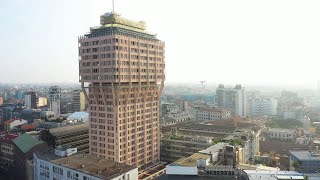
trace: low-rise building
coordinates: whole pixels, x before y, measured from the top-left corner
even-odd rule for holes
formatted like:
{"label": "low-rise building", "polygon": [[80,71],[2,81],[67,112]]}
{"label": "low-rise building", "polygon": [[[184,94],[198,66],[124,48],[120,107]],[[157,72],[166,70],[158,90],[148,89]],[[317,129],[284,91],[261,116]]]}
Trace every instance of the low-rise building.
{"label": "low-rise building", "polygon": [[68,115],[67,121],[68,119],[69,123],[74,123],[85,122],[89,122],[89,113],[87,112],[76,112],[72,113],[69,117]]}
{"label": "low-rise building", "polygon": [[[235,154],[233,150],[233,146],[231,146],[225,143],[219,143],[208,147],[208,148],[197,153],[195,153],[188,157],[184,157],[179,159],[172,163],[166,166],[166,175],[173,176],[182,176],[186,177],[191,176],[195,177],[199,175],[200,176],[213,178],[218,175],[222,176],[226,176],[226,180],[230,178],[230,176],[234,178],[235,172],[234,165],[226,165],[226,161],[233,159]],[[229,148],[232,148],[231,152]]]}
{"label": "low-rise building", "polygon": [[192,106],[192,110],[197,121],[202,122],[214,120],[229,118],[231,117],[231,111],[223,108],[219,108],[203,106]]}
{"label": "low-rise building", "polygon": [[210,162],[213,163],[220,162],[221,165],[225,165],[234,166],[236,163],[236,155],[234,146],[232,146],[227,143],[220,142],[211,146],[206,149],[199,151],[199,153],[207,154],[210,155]]}
{"label": "low-rise building", "polygon": [[198,168],[201,167],[203,168],[209,165],[211,156],[208,154],[196,153],[186,158],[181,158],[174,162],[166,166],[166,174],[173,175],[198,175]]}
{"label": "low-rise building", "polygon": [[53,147],[54,148],[58,147],[59,146],[68,146],[75,147],[77,148],[79,152],[88,153],[89,151],[89,123],[80,123],[82,124],[73,125],[62,127],[50,129],[46,132],[46,131],[41,132],[44,133],[49,133],[45,135],[42,135],[42,140],[43,140],[48,143],[48,145]]}
{"label": "low-rise building", "polygon": [[162,127],[165,126],[169,126],[181,123],[190,122],[194,121],[194,117],[191,113],[185,112],[181,112],[177,113],[171,113],[161,116],[160,117],[160,124]]}
{"label": "low-rise building", "polygon": [[34,122],[37,128],[40,129],[48,129],[62,127],[75,124],[82,123],[88,123],[89,121],[89,114],[86,112],[79,112],[64,114],[58,115],[60,116],[55,116],[48,112],[46,112],[50,114],[47,115],[43,114],[41,115],[41,119],[36,119]]}
{"label": "low-rise building", "polygon": [[28,121],[23,119],[15,119],[17,120],[11,119],[13,120],[9,120],[4,122],[4,126],[5,130],[9,131],[15,128],[15,127],[24,125],[28,123]]}
{"label": "low-rise building", "polygon": [[298,151],[292,150],[291,152],[290,150],[290,155],[289,160],[290,158],[290,170],[295,170],[300,172],[309,173],[315,173],[320,171],[320,156],[319,152],[302,151]]}
{"label": "low-rise building", "polygon": [[179,112],[179,107],[174,103],[165,103],[161,104],[161,109],[163,113],[175,113]]}
{"label": "low-rise building", "polygon": [[[210,121],[203,124],[198,124],[194,123],[188,124],[182,124],[177,126],[175,131],[181,136],[195,137],[198,136],[202,137],[206,137],[212,140],[213,138],[219,140],[229,140],[235,142],[239,141],[241,142],[239,150],[240,155],[239,162],[246,163],[253,162],[255,157],[259,152],[259,148],[260,136],[263,128],[252,123],[242,122],[240,121],[238,122],[231,119],[223,119],[221,120]],[[182,149],[177,148],[175,153],[181,154]]]}
{"label": "low-rise building", "polygon": [[299,180],[303,180],[305,179],[304,174],[294,171],[287,171],[269,170],[263,170],[259,171],[255,170],[243,170],[243,173],[242,178],[245,180],[285,180],[292,179]]}
{"label": "low-rise building", "polygon": [[286,141],[295,142],[296,138],[296,131],[291,129],[287,129],[273,128],[267,128],[265,132],[266,138],[270,140],[275,140]]}
{"label": "low-rise building", "polygon": [[25,133],[12,140],[14,144],[14,148],[13,153],[14,151],[14,168],[16,173],[15,175],[15,179],[20,179],[33,180],[32,164],[33,152],[37,151],[41,152],[43,151],[44,152],[48,150],[48,147],[46,143],[40,140],[34,138],[30,135],[26,133]]}
{"label": "low-rise building", "polygon": [[162,161],[171,162],[175,161],[180,158],[185,157],[191,156],[193,154],[197,152],[207,148],[210,147],[211,139],[213,138],[199,137],[180,136],[178,135],[164,135],[161,140],[160,156]]}
{"label": "low-rise building", "polygon": [[51,152],[43,153],[34,153],[34,179],[37,180],[49,179],[72,180],[76,179],[83,180],[123,180],[138,180],[138,169],[135,167],[105,159],[90,155],[86,154],[79,154],[67,153],[68,149],[56,149],[55,153]]}
{"label": "low-rise building", "polygon": [[[261,163],[265,164],[269,166],[278,167],[282,170],[289,170],[289,155],[290,157],[289,151],[292,150],[303,150],[301,151],[309,150],[309,145],[298,144],[294,142],[286,141],[270,140],[272,141],[260,141],[260,157],[256,157],[256,163]],[[265,156],[266,161],[263,161],[263,160]]]}
{"label": "low-rise building", "polygon": [[16,134],[11,133],[7,132],[2,132],[4,133],[0,133],[0,168],[4,170],[8,170],[13,167],[14,163],[13,143],[12,140],[19,136]]}

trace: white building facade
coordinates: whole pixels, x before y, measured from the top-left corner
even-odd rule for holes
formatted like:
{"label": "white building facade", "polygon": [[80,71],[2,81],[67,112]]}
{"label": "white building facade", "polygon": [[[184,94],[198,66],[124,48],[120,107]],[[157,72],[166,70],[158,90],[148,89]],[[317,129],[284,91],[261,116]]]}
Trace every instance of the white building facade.
{"label": "white building facade", "polygon": [[248,114],[251,116],[255,116],[272,115],[277,115],[277,107],[278,103],[276,99],[270,98],[268,98],[264,99],[261,98],[257,99],[253,99],[248,102],[249,107],[248,108]]}
{"label": "white building facade", "polygon": [[33,109],[37,108],[37,96],[35,92],[31,91],[29,92],[27,92],[24,97],[24,103],[27,108],[32,109]]}
{"label": "white building facade", "polygon": [[216,90],[216,102],[217,106],[221,108],[225,108],[230,110],[232,116],[236,114],[237,115],[241,117],[246,117],[247,115],[247,100],[244,88],[239,85],[237,85],[233,88],[225,88],[224,85],[220,84],[218,88]]}
{"label": "white building facade", "polygon": [[229,118],[231,117],[231,111],[226,109],[220,108],[202,107],[192,106],[192,111],[194,115],[196,120],[200,122],[202,122],[214,120]]}
{"label": "white building facade", "polygon": [[[90,180],[102,180],[106,179],[113,180],[138,180],[138,169],[134,168],[128,171],[123,171],[125,172],[115,174],[109,177],[104,176],[104,173],[101,172],[105,169],[99,169],[98,168],[96,172],[88,172],[88,170],[83,170],[87,165],[89,166],[90,164],[79,164],[79,166],[75,168],[70,168],[54,162],[43,159],[38,154],[34,153],[33,157],[34,163],[34,180]],[[69,163],[67,159],[65,163]]]}
{"label": "white building facade", "polygon": [[52,86],[49,88],[48,97],[49,107],[49,111],[51,111],[55,113],[55,115],[60,115],[61,109],[61,88],[57,86]]}
{"label": "white building facade", "polygon": [[295,130],[287,129],[273,128],[269,128],[266,133],[268,139],[271,139],[285,141],[289,141],[294,142],[296,139],[296,134]]}
{"label": "white building facade", "polygon": [[17,119],[19,120],[14,120],[10,122],[11,121],[8,121],[7,130],[11,130],[16,127],[19,126],[24,125],[28,123],[28,121],[23,119]]}

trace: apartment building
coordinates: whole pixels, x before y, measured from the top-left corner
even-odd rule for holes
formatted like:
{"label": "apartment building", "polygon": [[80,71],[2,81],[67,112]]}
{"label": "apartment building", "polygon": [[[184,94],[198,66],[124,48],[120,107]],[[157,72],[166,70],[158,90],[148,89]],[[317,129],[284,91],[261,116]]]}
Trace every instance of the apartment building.
{"label": "apartment building", "polygon": [[272,128],[268,128],[265,132],[267,140],[268,139],[269,139],[285,141],[295,142],[296,138],[296,131],[294,130],[288,129]]}
{"label": "apartment building", "polygon": [[24,102],[26,107],[30,109],[36,109],[37,107],[37,96],[35,92],[31,91],[27,92],[24,96]]}
{"label": "apartment building", "polygon": [[272,116],[273,115],[277,115],[277,104],[278,104],[276,99],[272,98],[268,98],[262,99],[264,98],[260,98],[258,99],[253,99],[248,102],[248,115],[253,116],[259,116],[268,115]]}
{"label": "apartment building", "polygon": [[231,112],[231,116],[235,115],[235,114],[241,117],[246,117],[247,115],[247,100],[244,88],[240,85],[237,85],[233,88],[227,88],[223,86],[225,85],[220,84],[216,90],[216,103],[218,107],[223,108],[229,109]]}
{"label": "apartment building", "polygon": [[55,115],[60,115],[61,109],[61,88],[57,86],[52,86],[49,88],[48,97],[49,107],[49,111],[51,111],[55,113]]}
{"label": "apartment building", "polygon": [[192,106],[192,110],[196,120],[199,122],[203,122],[208,121],[221,119],[230,118],[231,116],[231,111],[227,109],[221,108],[210,107],[204,106]]}
{"label": "apartment building", "polygon": [[195,120],[194,115],[190,113],[186,112],[179,112],[177,113],[171,113],[160,116],[160,123],[161,127],[165,126],[169,126],[181,123],[191,122]]}
{"label": "apartment building", "polygon": [[83,92],[80,90],[74,90],[72,96],[72,102],[73,108],[72,108],[74,112],[79,111],[85,111],[85,97],[84,92]]}

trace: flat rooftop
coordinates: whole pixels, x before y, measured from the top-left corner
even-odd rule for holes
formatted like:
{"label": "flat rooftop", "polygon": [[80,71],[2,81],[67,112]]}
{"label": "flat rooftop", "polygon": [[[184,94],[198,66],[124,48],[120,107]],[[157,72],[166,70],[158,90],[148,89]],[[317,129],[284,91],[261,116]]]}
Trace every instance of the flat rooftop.
{"label": "flat rooftop", "polygon": [[224,108],[210,107],[201,107],[198,109],[202,111],[213,112],[220,112],[218,113],[230,112],[230,110]]}
{"label": "flat rooftop", "polygon": [[249,180],[287,180],[288,179],[304,180],[304,178],[303,174],[295,171],[266,171],[248,170],[243,170],[243,172],[247,175]]}
{"label": "flat rooftop", "polygon": [[183,166],[188,166],[190,167],[199,165],[197,161],[201,159],[206,159],[210,158],[210,155],[200,153],[196,153],[194,154],[189,157],[185,158],[181,158],[169,165],[174,166],[178,165]]}
{"label": "flat rooftop", "polygon": [[274,132],[279,132],[290,133],[294,133],[295,131],[296,130],[289,129],[275,128],[271,128],[267,131],[271,132],[269,131]]}
{"label": "flat rooftop", "polygon": [[200,131],[204,132],[213,133],[232,133],[234,132],[236,128],[232,127],[222,126],[217,126],[209,124],[198,124],[194,123],[194,124],[183,125],[178,128],[180,130]]}
{"label": "flat rooftop", "polygon": [[320,158],[311,154],[309,151],[290,151],[290,154],[301,161],[320,161]]}
{"label": "flat rooftop", "polygon": [[112,179],[122,174],[123,173],[127,172],[136,168],[135,166],[130,166],[122,163],[118,163],[110,160],[99,158],[95,156],[92,156],[88,154],[77,154],[66,157],[61,157],[54,154],[55,153],[51,151],[48,153],[36,153],[36,156],[39,158],[64,167],[76,170],[80,172],[88,174],[99,178],[106,179]]}
{"label": "flat rooftop", "polygon": [[81,124],[70,125],[62,127],[50,129],[49,132],[54,136],[62,136],[68,134],[70,134],[81,131],[88,131],[89,134],[89,123],[79,123]]}
{"label": "flat rooftop", "polygon": [[235,180],[235,177],[233,176],[225,176],[221,175],[213,176],[204,176],[188,175],[170,175],[164,174],[155,179],[158,180]]}
{"label": "flat rooftop", "polygon": [[230,144],[227,143],[222,142],[215,144],[211,146],[204,150],[198,152],[208,154],[219,152],[219,150],[223,148],[228,145]]}

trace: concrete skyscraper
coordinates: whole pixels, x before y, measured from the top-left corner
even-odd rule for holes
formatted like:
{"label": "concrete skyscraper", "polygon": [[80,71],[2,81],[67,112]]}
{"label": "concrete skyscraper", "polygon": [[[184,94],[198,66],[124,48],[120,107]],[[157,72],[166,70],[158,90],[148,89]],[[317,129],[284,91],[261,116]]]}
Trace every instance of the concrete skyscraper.
{"label": "concrete skyscraper", "polygon": [[229,109],[231,111],[232,115],[232,116],[237,115],[241,117],[246,117],[247,115],[247,101],[245,92],[241,85],[236,85],[235,88],[225,88],[224,85],[220,84],[218,88],[216,90],[216,100],[218,107],[225,108]]}
{"label": "concrete skyscraper", "polygon": [[134,21],[123,18],[118,13],[106,13],[100,17],[100,26],[91,28],[89,33],[79,37],[79,79],[89,104],[90,120],[90,146],[89,153],[104,158],[131,165],[135,165],[141,169],[160,160],[159,98],[162,92],[165,77],[164,42],[157,39],[156,35],[147,32],[145,22],[141,21]]}
{"label": "concrete skyscraper", "polygon": [[30,109],[36,109],[37,107],[37,96],[35,92],[31,91],[27,92],[24,96],[24,98],[25,106]]}
{"label": "concrete skyscraper", "polygon": [[49,109],[51,111],[55,113],[55,115],[60,115],[61,109],[61,88],[57,86],[51,86],[49,89],[48,95]]}
{"label": "concrete skyscraper", "polygon": [[73,111],[84,111],[85,109],[85,97],[84,93],[80,90],[74,90],[72,94],[72,99]]}

